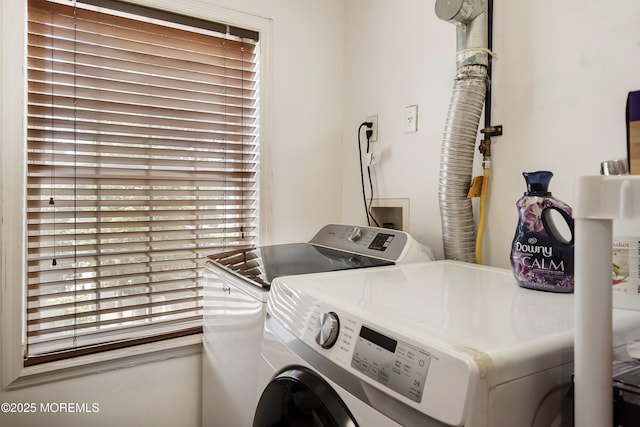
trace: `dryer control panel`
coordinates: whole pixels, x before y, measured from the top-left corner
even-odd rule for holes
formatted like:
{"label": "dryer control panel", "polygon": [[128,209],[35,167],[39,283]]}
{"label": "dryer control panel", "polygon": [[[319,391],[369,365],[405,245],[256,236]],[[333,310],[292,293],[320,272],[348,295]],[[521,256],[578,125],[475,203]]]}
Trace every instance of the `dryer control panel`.
{"label": "dryer control panel", "polygon": [[[468,399],[479,372],[468,358],[432,344],[418,343],[373,321],[363,319],[355,314],[318,300],[303,292],[297,292],[280,283],[277,278],[270,294],[271,307],[295,307],[300,316],[280,315],[278,310],[272,310],[279,323],[303,344],[305,362],[342,386],[341,380],[351,375],[360,376],[368,383],[384,392],[386,399],[384,405],[391,407],[394,398],[407,404],[421,412],[448,425],[459,426],[463,424]],[[323,360],[327,360],[344,370],[337,371],[329,368]],[[322,338],[335,335],[335,341]],[[332,341],[331,345],[322,344]],[[377,410],[386,411],[376,406]]]}
{"label": "dryer control panel", "polygon": [[[478,363],[486,360],[469,348],[459,346],[428,330],[428,324],[421,325],[416,313],[411,317],[400,316],[402,307],[414,307],[405,299],[412,298],[418,293],[405,294],[396,292],[403,284],[405,270],[396,268],[369,269],[274,278],[268,302],[269,328],[288,349],[303,360],[304,364],[344,388],[367,404],[397,421],[396,415],[400,413],[420,413],[449,426],[462,426],[473,398],[481,389],[481,368],[486,371],[486,366]],[[398,310],[388,310],[387,301],[394,296],[398,298],[391,303],[398,304]],[[402,425],[425,425],[408,422],[398,421]],[[422,263],[424,269],[432,263]]]}

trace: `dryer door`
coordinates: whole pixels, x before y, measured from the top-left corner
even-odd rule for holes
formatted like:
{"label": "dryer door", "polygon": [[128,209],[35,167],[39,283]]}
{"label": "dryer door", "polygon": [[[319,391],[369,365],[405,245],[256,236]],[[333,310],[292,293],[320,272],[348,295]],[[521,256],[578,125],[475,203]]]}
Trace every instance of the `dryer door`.
{"label": "dryer door", "polygon": [[341,398],[331,386],[319,376],[308,369],[303,367],[291,367],[276,375],[266,387],[261,396],[257,407],[252,427],[291,426],[336,427],[359,427],[357,423]]}

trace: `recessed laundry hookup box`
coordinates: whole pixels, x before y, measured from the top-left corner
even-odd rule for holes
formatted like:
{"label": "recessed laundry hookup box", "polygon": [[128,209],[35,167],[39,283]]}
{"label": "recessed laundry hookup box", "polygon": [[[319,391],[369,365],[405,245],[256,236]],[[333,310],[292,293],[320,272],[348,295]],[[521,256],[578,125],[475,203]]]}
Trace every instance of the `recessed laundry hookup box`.
{"label": "recessed laundry hookup box", "polygon": [[627,134],[627,147],[628,151],[630,174],[640,174],[640,91],[635,91],[628,94],[626,110]]}

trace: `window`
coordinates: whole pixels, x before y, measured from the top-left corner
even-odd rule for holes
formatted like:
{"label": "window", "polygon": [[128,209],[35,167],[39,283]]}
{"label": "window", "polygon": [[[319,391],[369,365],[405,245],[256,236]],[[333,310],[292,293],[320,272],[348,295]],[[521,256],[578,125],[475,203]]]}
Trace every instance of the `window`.
{"label": "window", "polygon": [[107,0],[90,0],[93,5],[64,1],[29,0],[28,20],[27,213],[27,297],[25,365],[200,331],[202,304],[201,258],[215,251],[252,244],[256,238],[258,158],[258,33]]}

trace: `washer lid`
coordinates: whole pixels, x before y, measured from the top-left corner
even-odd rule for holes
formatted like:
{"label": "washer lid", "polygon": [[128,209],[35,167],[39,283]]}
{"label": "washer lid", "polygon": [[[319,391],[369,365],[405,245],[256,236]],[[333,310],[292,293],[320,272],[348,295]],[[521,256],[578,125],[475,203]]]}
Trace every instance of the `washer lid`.
{"label": "washer lid", "polygon": [[211,255],[207,258],[218,267],[254,285],[268,289],[273,279],[281,276],[328,272],[392,265],[397,263],[429,261],[433,259],[430,248],[421,245],[407,233],[397,230],[339,224],[328,224],[321,228],[309,242],[273,245],[258,247],[244,248]]}
{"label": "washer lid", "polygon": [[282,276],[338,271],[343,270],[370,267],[393,265],[393,262],[348,252],[318,246],[308,243],[293,243],[235,250],[207,256],[215,265],[243,279],[263,288],[269,288],[273,279]]}

